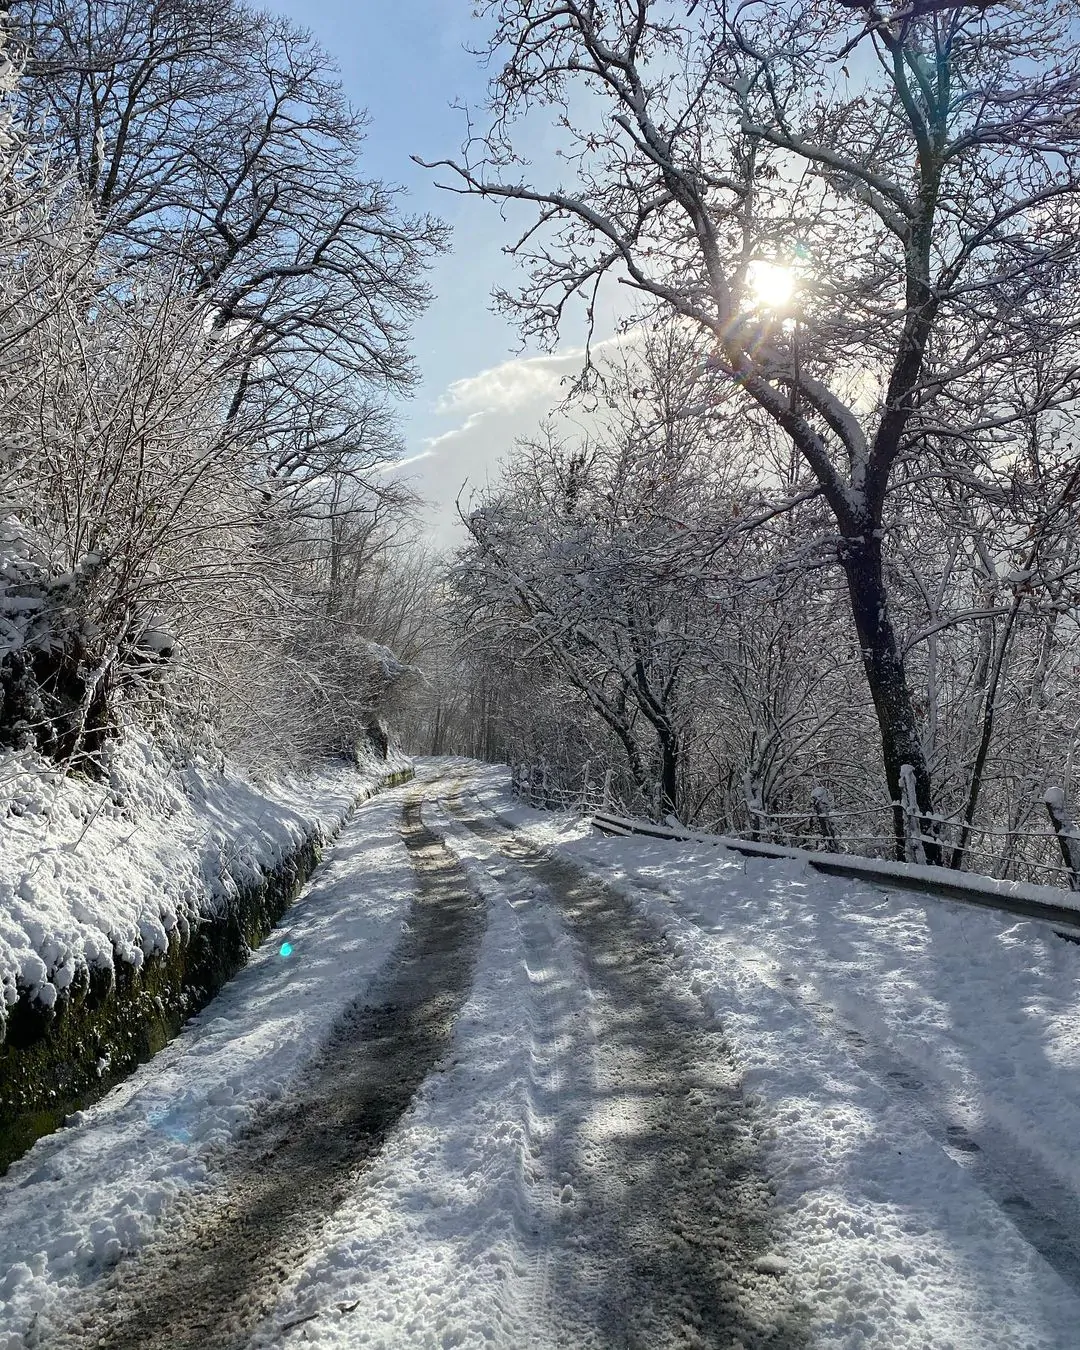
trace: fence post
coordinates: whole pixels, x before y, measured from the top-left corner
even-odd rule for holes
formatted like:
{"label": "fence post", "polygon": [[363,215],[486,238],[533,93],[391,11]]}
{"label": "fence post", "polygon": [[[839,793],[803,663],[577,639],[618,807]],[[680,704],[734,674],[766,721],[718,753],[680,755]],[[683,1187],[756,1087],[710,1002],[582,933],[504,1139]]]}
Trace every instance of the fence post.
{"label": "fence post", "polygon": [[1046,790],[1044,799],[1050,820],[1057,837],[1063,860],[1069,876],[1070,890],[1080,891],[1080,834],[1068,808],[1063,790],[1057,787],[1051,787]]}
{"label": "fence post", "polygon": [[827,789],[822,785],[815,785],[811,792],[812,805],[818,828],[823,840],[824,851],[834,853],[839,851],[836,829],[831,817],[832,803]]}
{"label": "fence post", "polygon": [[541,783],[542,805],[543,809],[547,809],[549,804],[549,776],[548,767],[546,759],[542,758],[539,763],[541,779]]}
{"label": "fence post", "polygon": [[760,823],[765,814],[759,785],[755,782],[750,767],[743,773],[743,785],[744,799],[750,820],[751,834],[752,841],[758,841],[761,832]]}
{"label": "fence post", "polygon": [[923,823],[918,806],[915,770],[911,765],[905,764],[900,767],[901,797],[905,827],[905,852],[907,862],[926,865],[926,858],[923,837]]}
{"label": "fence post", "polygon": [[581,793],[578,800],[578,811],[583,814],[591,807],[590,798],[591,790],[590,767],[587,761],[584,770]]}
{"label": "fence post", "polygon": [[610,813],[612,802],[612,782],[614,770],[609,766],[604,775],[602,793],[602,805],[604,813]]}

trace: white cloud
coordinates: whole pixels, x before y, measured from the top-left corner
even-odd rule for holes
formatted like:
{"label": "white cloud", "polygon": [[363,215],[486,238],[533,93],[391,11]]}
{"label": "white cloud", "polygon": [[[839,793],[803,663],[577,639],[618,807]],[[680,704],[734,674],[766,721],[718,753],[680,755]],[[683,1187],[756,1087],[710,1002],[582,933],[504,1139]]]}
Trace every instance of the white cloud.
{"label": "white cloud", "polygon": [[423,443],[427,447],[422,456],[416,456],[416,458],[426,457],[439,452],[439,448],[454,441],[458,437],[467,433],[482,422],[486,412],[476,412],[469,415],[463,424],[433,437],[427,438]]}
{"label": "white cloud", "polygon": [[397,460],[387,461],[385,465],[377,466],[380,472],[393,472],[427,459],[434,453],[434,442],[430,442],[428,447],[410,456]]}
{"label": "white cloud", "polygon": [[440,413],[486,413],[499,411],[508,412],[541,401],[551,404],[564,394],[566,383],[581,369],[584,353],[578,348],[563,353],[513,360],[452,383],[437,401],[436,410]]}
{"label": "white cloud", "polygon": [[[432,543],[441,547],[461,541],[461,528],[454,502],[461,496],[463,502],[497,476],[499,463],[512,451],[515,440],[535,434],[543,421],[556,410],[569,393],[572,380],[581,372],[586,353],[578,346],[547,355],[511,360],[451,383],[434,404],[437,414],[460,419],[457,425],[421,441],[422,450],[401,463],[410,482],[428,502]],[[593,357],[610,354],[633,336],[618,336],[593,345]]]}

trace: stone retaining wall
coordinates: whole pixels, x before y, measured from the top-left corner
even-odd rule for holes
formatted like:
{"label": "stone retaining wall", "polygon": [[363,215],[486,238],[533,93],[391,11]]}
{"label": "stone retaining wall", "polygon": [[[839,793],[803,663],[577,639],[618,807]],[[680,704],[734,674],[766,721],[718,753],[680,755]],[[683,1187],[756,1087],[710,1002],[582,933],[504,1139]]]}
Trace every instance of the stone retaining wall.
{"label": "stone retaining wall", "polygon": [[[40,1137],[56,1128],[68,1113],[92,1103],[135,1067],[159,1051],[192,1015],[204,1007],[237,971],[285,913],[316,866],[327,842],[317,829],[275,869],[239,891],[219,916],[208,915],[185,933],[178,927],[167,951],[149,955],[139,969],[117,958],[112,967],[83,972],[48,1010],[24,992],[8,1013],[5,1038],[0,1047],[0,1175]],[[358,803],[378,790],[410,779],[410,770],[392,774],[357,799]]]}

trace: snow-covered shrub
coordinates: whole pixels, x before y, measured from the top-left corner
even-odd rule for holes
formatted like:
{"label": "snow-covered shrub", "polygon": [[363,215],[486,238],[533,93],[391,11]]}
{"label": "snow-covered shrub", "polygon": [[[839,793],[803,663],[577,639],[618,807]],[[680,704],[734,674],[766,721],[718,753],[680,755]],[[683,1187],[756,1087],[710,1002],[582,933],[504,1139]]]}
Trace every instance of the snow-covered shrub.
{"label": "snow-covered shrub", "polygon": [[18,346],[14,378],[0,407],[0,426],[25,438],[26,453],[8,459],[2,487],[5,504],[2,616],[5,623],[0,743],[29,743],[65,761],[94,756],[116,722],[116,700],[125,693],[139,699],[158,686],[170,665],[198,660],[198,647],[230,633],[232,612],[262,605],[261,589],[273,586],[274,563],[259,550],[259,509],[252,503],[250,455],[223,415],[220,374],[229,349],[208,337],[203,314],[151,269],[122,283],[99,261],[88,288],[86,275],[33,321]]}

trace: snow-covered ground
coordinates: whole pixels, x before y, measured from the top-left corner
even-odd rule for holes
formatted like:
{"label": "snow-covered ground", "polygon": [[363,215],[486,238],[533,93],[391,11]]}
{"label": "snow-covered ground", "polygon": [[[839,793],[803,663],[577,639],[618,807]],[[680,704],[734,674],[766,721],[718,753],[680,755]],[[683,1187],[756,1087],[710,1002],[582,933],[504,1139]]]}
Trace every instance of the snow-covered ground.
{"label": "snow-covered ground", "polygon": [[364,805],[345,829],[308,888],[247,966],[164,1051],[64,1129],[38,1142],[0,1181],[0,1350],[23,1350],[31,1333],[40,1345],[50,1344],[50,1328],[65,1320],[116,1262],[147,1242],[162,1219],[216,1184],[219,1161],[225,1149],[264,1104],[279,1099],[394,946],[413,892],[411,868],[399,834],[401,789]]}
{"label": "snow-covered ground", "polygon": [[[520,879],[497,884],[497,902],[491,905],[472,990],[455,1026],[452,1057],[442,1073],[430,1077],[364,1181],[334,1217],[321,1248],[298,1274],[272,1321],[255,1337],[257,1347],[284,1345],[288,1329],[303,1326],[302,1343],[326,1350],[349,1350],[353,1347],[520,1347],[550,1344],[541,1327],[544,1267],[559,1214],[559,1177],[550,1175],[556,1067],[537,1046],[551,1029],[544,982],[569,963],[566,936],[550,925]],[[460,833],[441,810],[427,807],[424,822],[448,837],[460,854]],[[470,877],[481,889],[493,889],[481,864],[465,852]],[[546,949],[546,967],[525,957]]]}
{"label": "snow-covered ground", "polygon": [[744,1082],[766,1119],[766,1158],[776,1184],[790,1267],[812,1310],[816,1344],[833,1347],[1042,1347],[1075,1350],[1080,1340],[1080,948],[1040,925],[921,896],[822,876],[795,862],[755,860],[701,844],[600,837],[581,820],[525,810],[510,802],[504,773],[489,769],[475,787],[481,804],[516,822],[530,839],[597,870],[631,898],[663,934],[689,985],[720,1022],[744,1071]]}
{"label": "snow-covered ground", "polygon": [[[809,1308],[807,1332],[759,1342],[847,1350],[1069,1350],[1080,1348],[1080,1173],[1072,1144],[1080,1135],[1080,950],[1037,924],[808,872],[800,863],[748,860],[706,845],[598,838],[581,822],[515,807],[502,772],[442,760],[421,768],[420,783],[363,807],[281,932],[174,1044],[70,1128],[37,1144],[0,1185],[0,1350],[43,1344],[95,1297],[117,1259],[183,1222],[218,1182],[231,1140],[266,1102],[289,1098],[316,1046],[392,957],[416,886],[399,830],[404,796],[425,791],[424,820],[445,838],[487,904],[487,926],[448,1053],[371,1162],[343,1182],[341,1206],[321,1220],[307,1256],[283,1279],[277,1308],[253,1332],[252,1347],[543,1347],[611,1344],[563,1321],[566,1268],[602,1278],[580,1281],[575,1295],[600,1307],[619,1251],[590,1249],[594,1236],[641,1235],[645,1194],[620,1174],[607,1179],[619,1198],[607,1228],[589,1157],[647,1144],[642,1077],[602,1082],[604,1066],[632,1053],[633,1016],[604,1022],[612,988],[591,985],[580,925],[571,933],[550,888],[560,874],[505,854],[502,836],[474,833],[469,822],[513,819],[520,838],[608,880],[665,939],[686,1017],[723,1032],[746,1099],[747,1143],[761,1158],[775,1185],[775,1212],[743,1293],[777,1327],[775,1293],[787,1288]],[[584,1127],[590,1149],[568,1146]]]}
{"label": "snow-covered ground", "polygon": [[[593,1350],[626,1343],[657,1350],[722,1344],[712,1333],[732,1309],[712,1309],[699,1323],[696,1309],[711,1302],[710,1286],[689,1289],[668,1278],[668,1266],[693,1280],[695,1251],[705,1250],[731,1303],[757,1333],[745,1344],[786,1350],[804,1343],[783,1331],[782,1258],[739,1251],[739,1234],[714,1224],[725,1208],[710,1203],[735,1177],[708,1170],[707,1152],[690,1161],[683,1150],[694,1131],[682,1131],[674,1116],[694,1117],[694,1104],[680,1093],[678,1075],[662,1080],[674,1099],[661,1103],[641,1099],[647,1086],[622,1039],[650,1021],[634,1006],[610,1006],[612,990],[590,980],[590,957],[564,923],[548,886],[436,803],[425,807],[424,821],[443,837],[488,905],[488,919],[470,996],[462,1010],[443,1071],[428,1078],[398,1130],[323,1236],[323,1241],[252,1344],[262,1348],[301,1344],[322,1350],[475,1347]],[[668,1189],[673,1160],[705,1221],[692,1233],[661,1222],[680,1211]],[[764,1291],[758,1305],[739,1307],[748,1283]],[[707,1068],[694,1092],[709,1101]],[[615,1159],[630,1161],[636,1177],[612,1168]],[[645,1125],[653,1111],[664,1125],[654,1132]]]}
{"label": "snow-covered ground", "polygon": [[35,753],[4,752],[0,765],[0,1020],[22,986],[49,1007],[83,967],[112,966],[114,955],[139,967],[146,955],[167,948],[171,935],[226,896],[274,867],[317,829],[332,835],[365,785],[389,770],[386,765],[328,765],[312,778],[287,778],[260,784],[200,761],[180,770],[143,738],[132,734],[109,747],[109,773],[101,783],[63,775]]}

